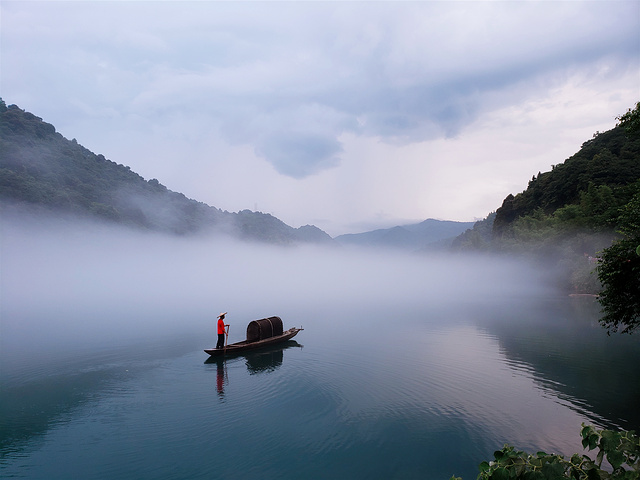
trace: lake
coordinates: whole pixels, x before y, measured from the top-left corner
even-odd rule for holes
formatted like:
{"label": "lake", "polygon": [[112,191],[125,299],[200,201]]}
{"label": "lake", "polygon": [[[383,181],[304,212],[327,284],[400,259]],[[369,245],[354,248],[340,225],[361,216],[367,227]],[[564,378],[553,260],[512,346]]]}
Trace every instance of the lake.
{"label": "lake", "polygon": [[[598,324],[599,306],[592,297],[562,297],[546,286],[544,274],[530,266],[488,258],[433,257],[303,249],[292,251],[251,246],[237,247],[194,241],[117,234],[107,238],[99,226],[71,234],[68,228],[33,236],[37,225],[4,228],[3,243],[0,435],[0,474],[1,478],[56,479],[229,479],[447,479],[452,475],[475,480],[478,464],[507,442],[531,453],[540,450],[568,455],[582,451],[579,433],[582,421],[602,427],[640,429],[640,336],[608,335]],[[231,343],[243,339],[248,321],[272,315],[281,315],[285,328],[304,327],[294,340],[278,348],[212,362],[202,350],[215,344],[215,316],[227,309]]]}

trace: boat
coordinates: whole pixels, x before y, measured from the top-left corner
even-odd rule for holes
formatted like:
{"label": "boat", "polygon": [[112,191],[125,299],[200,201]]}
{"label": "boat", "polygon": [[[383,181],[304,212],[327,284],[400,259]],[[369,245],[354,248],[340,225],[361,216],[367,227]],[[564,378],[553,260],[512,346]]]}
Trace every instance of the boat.
{"label": "boat", "polygon": [[266,360],[270,358],[282,357],[284,351],[291,348],[298,348],[302,349],[304,346],[293,339],[266,346],[253,349],[234,351],[236,352],[228,352],[224,355],[216,354],[207,356],[204,364],[214,364],[221,365],[227,360],[233,358],[241,357],[246,360],[248,369],[251,371],[254,367],[250,366],[256,363],[264,363],[272,360]]}
{"label": "boat", "polygon": [[273,345],[290,340],[299,332],[304,329],[293,327],[286,331],[281,335],[276,336],[252,342],[246,340],[228,345],[226,347],[219,349],[215,348],[211,349],[204,349],[204,351],[211,356],[220,356],[229,355]]}
{"label": "boat", "polygon": [[220,356],[231,355],[247,351],[258,349],[288,341],[294,337],[304,329],[293,327],[283,332],[283,325],[280,317],[274,316],[250,322],[247,328],[247,339],[233,344],[227,345],[223,348],[204,349],[204,352],[212,356]]}

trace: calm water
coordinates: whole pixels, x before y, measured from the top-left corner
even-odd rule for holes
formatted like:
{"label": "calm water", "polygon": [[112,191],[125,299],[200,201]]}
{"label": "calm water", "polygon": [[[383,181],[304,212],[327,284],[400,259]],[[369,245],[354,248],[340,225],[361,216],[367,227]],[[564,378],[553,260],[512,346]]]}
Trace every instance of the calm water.
{"label": "calm water", "polygon": [[[579,435],[581,422],[640,430],[640,336],[607,336],[597,323],[599,307],[593,299],[559,297],[545,287],[550,282],[532,267],[495,258],[411,256],[341,250],[278,249],[143,235],[68,222],[61,228],[40,219],[30,223],[4,215],[0,217],[2,257],[0,281],[0,474],[1,478],[81,479],[448,479],[452,474],[475,480],[478,464],[507,442],[527,451],[582,452]],[[215,315],[228,309],[232,342],[243,339],[248,321],[272,315],[281,315],[285,325],[305,328],[286,348],[210,363],[202,349],[215,345]]]}
{"label": "calm water", "polygon": [[[81,349],[40,355],[36,352],[18,361],[4,358],[1,414],[0,473],[3,478],[126,478],[145,479],[244,478],[447,479],[453,474],[475,479],[478,464],[506,441],[528,451],[546,450],[568,454],[580,451],[579,431],[581,422],[629,428],[640,428],[640,351],[638,337],[608,337],[596,323],[598,308],[590,298],[550,298],[512,302],[500,309],[458,308],[448,315],[414,308],[390,312],[366,310],[307,312],[283,318],[286,327],[301,324],[306,329],[284,347],[212,363],[201,349],[214,343],[212,328],[208,338],[163,338],[90,352]],[[232,323],[232,329],[241,330],[245,327]]]}

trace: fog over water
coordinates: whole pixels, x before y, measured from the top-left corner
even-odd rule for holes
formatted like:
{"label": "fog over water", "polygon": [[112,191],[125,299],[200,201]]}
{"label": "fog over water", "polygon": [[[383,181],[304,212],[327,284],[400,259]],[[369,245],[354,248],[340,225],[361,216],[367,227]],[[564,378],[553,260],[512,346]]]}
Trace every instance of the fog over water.
{"label": "fog over water", "polygon": [[331,329],[342,324],[354,305],[359,309],[385,310],[397,322],[401,310],[420,305],[435,313],[454,310],[464,305],[497,305],[508,299],[535,296],[545,289],[541,272],[524,263],[484,256],[439,254],[425,255],[311,246],[285,247],[250,244],[226,238],[168,236],[90,222],[80,223],[69,218],[54,220],[5,209],[2,220],[2,274],[1,279],[2,355],[47,351],[71,344],[91,347],[107,343],[119,343],[169,334],[203,337],[209,344],[214,340],[213,322],[220,311],[228,311],[232,327],[229,341],[244,340],[244,326],[249,320],[272,315],[280,315],[288,326],[303,324],[305,312],[325,312],[322,325],[313,326],[318,330]]}
{"label": "fog over water", "polygon": [[[638,424],[640,346],[635,336],[608,336],[598,324],[598,304],[592,299],[566,297],[553,291],[551,274],[525,262],[481,255],[417,254],[316,246],[280,247],[245,243],[227,238],[169,236],[64,218],[54,219],[5,208],[1,214],[0,346],[0,476],[30,478],[231,478],[394,478],[475,478],[478,464],[507,442],[527,451],[547,450],[568,455],[581,451],[580,423],[635,429]],[[278,314],[286,327],[303,326],[303,330],[288,347],[211,362],[201,349],[215,346],[215,319],[220,311],[229,311],[230,342],[243,341],[248,321]],[[226,463],[221,466],[216,454],[226,451]]]}

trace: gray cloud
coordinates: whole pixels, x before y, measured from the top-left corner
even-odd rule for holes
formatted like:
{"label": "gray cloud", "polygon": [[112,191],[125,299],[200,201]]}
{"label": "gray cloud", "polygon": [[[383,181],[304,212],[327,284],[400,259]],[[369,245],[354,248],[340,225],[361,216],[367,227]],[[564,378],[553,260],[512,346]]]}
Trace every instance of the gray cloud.
{"label": "gray cloud", "polygon": [[278,172],[296,178],[301,178],[330,167],[335,166],[338,162],[337,156],[342,150],[341,144],[334,137],[325,137],[311,133],[279,132],[272,133],[259,141],[255,150],[257,154],[269,160]]}
{"label": "gray cloud", "polygon": [[195,118],[233,145],[248,146],[283,175],[301,179],[338,166],[344,151],[342,136],[346,133],[402,144],[462,135],[466,128],[486,113],[523,102],[529,98],[543,98],[577,72],[593,82],[640,66],[638,2],[304,2],[195,2],[187,4],[180,2],[51,2],[35,4],[8,1],[2,3],[3,94],[10,103],[39,106],[37,113],[60,126],[81,129],[84,116],[94,119],[93,129],[116,129],[118,124],[150,129],[177,124],[177,118]]}

